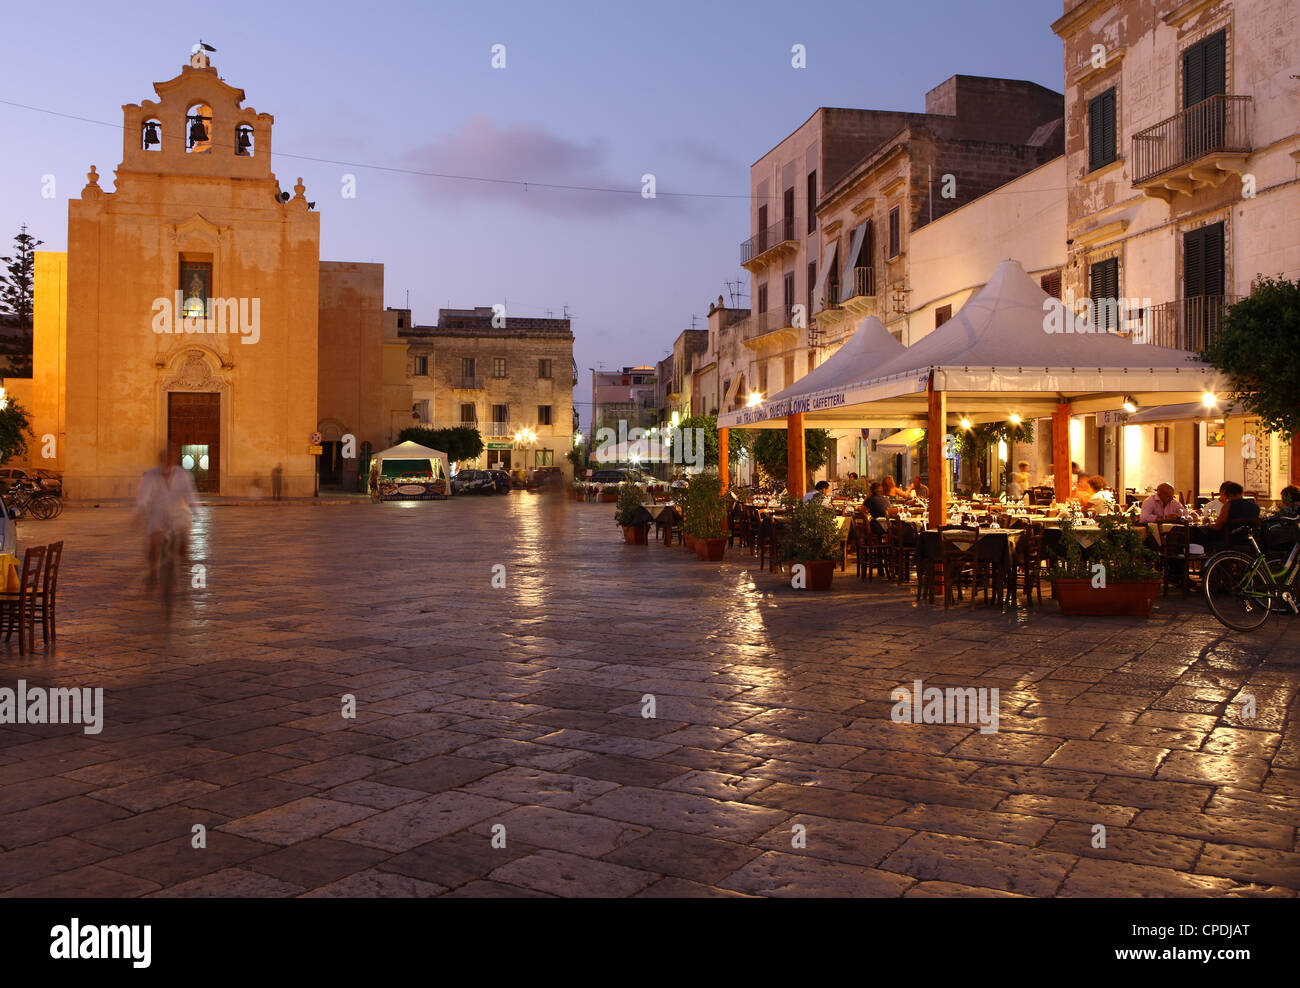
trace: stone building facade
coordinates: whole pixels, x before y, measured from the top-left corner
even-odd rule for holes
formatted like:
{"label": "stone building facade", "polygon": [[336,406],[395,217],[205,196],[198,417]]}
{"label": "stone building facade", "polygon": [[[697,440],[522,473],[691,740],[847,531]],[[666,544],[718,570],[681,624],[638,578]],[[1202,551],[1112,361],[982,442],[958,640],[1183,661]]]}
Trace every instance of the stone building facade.
{"label": "stone building facade", "polygon": [[176,78],[154,85],[158,99],[124,106],[123,154],[110,192],[93,165],[79,199],[68,202],[68,250],[38,254],[32,389],[33,433],[54,437],[55,456],[38,464],[65,471],[65,491],[71,498],[132,497],[142,471],[155,464],[160,450],[192,473],[201,492],[242,496],[268,492],[272,470],[280,470],[286,496],[311,496],[316,486],[317,457],[308,450],[315,431],[351,434],[357,446],[382,441],[383,400],[410,401],[384,391],[379,312],[383,268],[319,263],[320,219],[300,182],[283,192],[270,167],[273,117],[243,105],[244,92],[225,83],[200,49]]}
{"label": "stone building facade", "polygon": [[498,315],[491,306],[471,309],[441,309],[435,326],[411,326],[409,310],[388,310],[385,317],[390,330],[406,345],[406,372],[412,394],[414,422],[436,428],[469,425],[477,428],[486,444],[484,454],[470,466],[531,471],[539,467],[556,466],[571,478],[573,468],[566,455],[573,444],[573,390],[576,378],[570,320],[562,318],[530,318]]}

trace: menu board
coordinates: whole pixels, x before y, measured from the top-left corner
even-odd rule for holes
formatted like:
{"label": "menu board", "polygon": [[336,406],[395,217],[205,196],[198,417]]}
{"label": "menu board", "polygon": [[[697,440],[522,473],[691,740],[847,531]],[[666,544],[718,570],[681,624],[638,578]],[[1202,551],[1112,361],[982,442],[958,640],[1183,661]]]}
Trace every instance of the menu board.
{"label": "menu board", "polygon": [[[1246,424],[1244,437],[1253,437],[1253,444],[1246,438],[1242,445],[1243,465],[1243,485],[1246,491],[1256,491],[1267,497],[1271,492],[1270,447],[1269,435],[1260,428],[1258,422],[1252,421]],[[1253,449],[1254,457],[1245,455]]]}

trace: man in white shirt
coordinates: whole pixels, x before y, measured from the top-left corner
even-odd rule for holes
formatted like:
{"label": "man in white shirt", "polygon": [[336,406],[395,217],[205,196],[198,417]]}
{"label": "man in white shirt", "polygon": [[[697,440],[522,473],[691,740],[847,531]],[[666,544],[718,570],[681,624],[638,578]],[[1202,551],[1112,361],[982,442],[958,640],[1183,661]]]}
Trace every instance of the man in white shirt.
{"label": "man in white shirt", "polygon": [[145,472],[141,480],[137,498],[137,512],[143,517],[149,536],[149,584],[153,584],[157,581],[158,567],[164,536],[171,532],[178,557],[182,561],[187,558],[189,537],[192,520],[192,508],[198,505],[197,493],[190,473],[171,462],[166,449],[159,453],[159,465]]}
{"label": "man in white shirt", "polygon": [[824,500],[830,486],[828,481],[822,480],[815,485],[815,489],[806,493],[802,499],[803,503],[815,500]]}
{"label": "man in white shirt", "polygon": [[1139,518],[1140,523],[1145,523],[1183,519],[1188,511],[1175,497],[1174,489],[1168,483],[1162,483],[1157,487],[1156,492],[1143,502]]}

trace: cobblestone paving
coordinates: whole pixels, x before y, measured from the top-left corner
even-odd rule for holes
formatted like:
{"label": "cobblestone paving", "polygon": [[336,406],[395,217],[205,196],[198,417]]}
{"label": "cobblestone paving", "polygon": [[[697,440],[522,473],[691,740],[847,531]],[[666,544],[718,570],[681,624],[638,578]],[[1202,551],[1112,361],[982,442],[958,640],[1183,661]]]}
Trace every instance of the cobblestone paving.
{"label": "cobblestone paving", "polygon": [[[798,593],[736,549],[723,564],[700,563],[679,548],[623,546],[608,506],[518,494],[429,504],[214,507],[203,511],[194,554],[206,568],[206,589],[186,590],[168,625],[142,586],[140,541],[123,507],[72,508],[56,521],[23,523],[22,540],[65,539],[59,644],[52,652],[19,657],[16,640],[0,653],[0,686],[103,686],[107,709],[102,733],[87,736],[77,725],[0,725],[0,892],[12,896],[692,896],[699,895],[1040,896],[1295,895],[1300,886],[1300,622],[1276,618],[1254,636],[1225,633],[1196,600],[1162,599],[1152,620],[1063,618],[1052,604],[1026,612],[916,606],[906,591],[838,575],[831,594]],[[927,686],[1000,689],[1000,730],[982,734],[977,724],[894,724],[890,691],[919,679]],[[206,849],[191,847],[194,825],[207,827]],[[341,716],[343,694],[356,696],[356,718]],[[492,588],[493,565],[504,564],[506,588]],[[1255,718],[1243,720],[1243,694],[1255,698]],[[649,694],[657,716],[641,716]]]}

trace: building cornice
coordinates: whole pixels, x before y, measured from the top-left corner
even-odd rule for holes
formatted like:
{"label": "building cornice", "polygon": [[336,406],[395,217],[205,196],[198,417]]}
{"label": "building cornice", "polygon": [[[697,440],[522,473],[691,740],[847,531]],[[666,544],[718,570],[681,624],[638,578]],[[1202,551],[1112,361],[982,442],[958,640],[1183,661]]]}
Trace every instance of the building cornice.
{"label": "building cornice", "polygon": [[1068,34],[1073,34],[1084,20],[1088,19],[1105,9],[1116,4],[1118,0],[1085,0],[1083,2],[1051,24],[1052,31],[1064,40]]}

